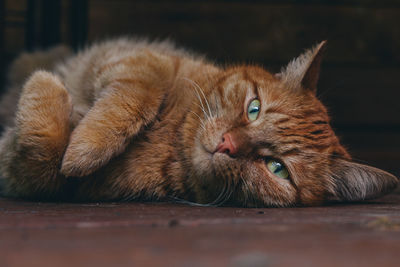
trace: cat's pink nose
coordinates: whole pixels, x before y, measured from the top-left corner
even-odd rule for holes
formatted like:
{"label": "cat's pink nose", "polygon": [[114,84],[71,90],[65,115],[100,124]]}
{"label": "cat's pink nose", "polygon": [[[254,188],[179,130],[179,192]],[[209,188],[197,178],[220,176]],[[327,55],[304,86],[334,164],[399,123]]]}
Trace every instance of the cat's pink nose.
{"label": "cat's pink nose", "polygon": [[225,133],[222,138],[222,142],[218,145],[215,152],[220,153],[225,153],[231,156],[234,156],[237,152],[237,148],[235,144],[231,134],[227,133]]}

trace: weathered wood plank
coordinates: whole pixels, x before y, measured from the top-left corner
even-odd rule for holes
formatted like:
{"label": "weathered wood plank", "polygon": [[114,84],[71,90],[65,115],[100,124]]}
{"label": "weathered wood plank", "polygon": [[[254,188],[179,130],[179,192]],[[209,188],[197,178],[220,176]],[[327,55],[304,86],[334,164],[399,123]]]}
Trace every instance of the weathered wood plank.
{"label": "weathered wood plank", "polygon": [[326,207],[252,209],[222,207],[195,207],[172,204],[110,203],[91,204],[39,203],[0,199],[0,265],[9,267],[22,266],[46,267],[61,266],[190,266],[352,266],[398,266],[398,252],[400,248],[400,220],[398,211],[400,207],[400,196],[392,195],[380,200],[342,205],[334,205]]}

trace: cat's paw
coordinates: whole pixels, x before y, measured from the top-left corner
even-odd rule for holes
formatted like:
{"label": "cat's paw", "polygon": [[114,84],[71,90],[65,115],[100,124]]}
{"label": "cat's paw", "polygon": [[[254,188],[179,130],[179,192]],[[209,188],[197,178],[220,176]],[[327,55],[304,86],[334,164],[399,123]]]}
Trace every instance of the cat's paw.
{"label": "cat's paw", "polygon": [[63,174],[70,177],[80,177],[87,176],[106,164],[115,154],[117,152],[122,150],[122,141],[115,137],[109,132],[112,132],[110,128],[106,128],[101,124],[87,118],[84,118],[71,134],[70,141],[63,158],[61,172]]}
{"label": "cat's paw", "polygon": [[96,170],[104,164],[104,153],[101,148],[97,147],[95,142],[91,141],[89,136],[86,136],[86,138],[80,138],[73,134],[70,142],[64,155],[61,168],[61,173],[69,177],[81,177],[86,176],[90,174]]}
{"label": "cat's paw", "polygon": [[120,95],[109,94],[104,97],[96,101],[94,105],[86,114],[73,131],[71,135],[69,144],[66,150],[62,164],[61,172],[67,176],[79,177],[86,176],[92,173],[109,162],[110,159],[123,152],[129,142],[131,136],[139,131],[143,122],[135,119],[136,114],[129,113],[126,108],[130,104],[127,104],[120,99]]}
{"label": "cat's paw", "polygon": [[8,131],[1,143],[0,171],[4,174],[10,183],[7,190],[10,195],[44,199],[56,197],[64,185],[65,179],[59,173],[59,167],[63,154],[68,143],[70,132],[70,116],[72,109],[71,100],[67,91],[60,79],[51,73],[43,71],[37,71],[28,79],[23,88],[18,105],[15,120],[15,127]]}
{"label": "cat's paw", "polygon": [[29,79],[24,86],[21,96],[19,100],[18,107],[16,114],[16,125],[18,129],[20,142],[37,142],[38,146],[47,144],[46,148],[49,147],[56,148],[59,150],[63,150],[69,135],[69,119],[72,108],[71,101],[68,93],[64,86],[57,76],[45,71],[36,71]]}

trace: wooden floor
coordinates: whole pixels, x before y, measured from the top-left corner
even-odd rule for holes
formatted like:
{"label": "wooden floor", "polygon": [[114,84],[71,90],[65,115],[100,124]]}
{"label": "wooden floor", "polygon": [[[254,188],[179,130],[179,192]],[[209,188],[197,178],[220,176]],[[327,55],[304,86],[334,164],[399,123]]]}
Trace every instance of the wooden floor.
{"label": "wooden floor", "polygon": [[215,208],[191,207],[183,205],[163,203],[83,204],[37,203],[0,199],[0,266],[157,266],[400,266],[400,195],[390,195],[381,199],[368,202],[323,207],[271,209]]}

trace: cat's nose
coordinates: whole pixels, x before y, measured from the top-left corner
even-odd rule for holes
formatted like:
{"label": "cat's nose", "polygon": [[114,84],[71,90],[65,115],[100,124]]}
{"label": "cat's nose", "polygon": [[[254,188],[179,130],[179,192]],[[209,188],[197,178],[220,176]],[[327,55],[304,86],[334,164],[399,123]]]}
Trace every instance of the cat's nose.
{"label": "cat's nose", "polygon": [[234,156],[237,152],[237,147],[231,134],[227,133],[225,133],[222,138],[222,142],[218,145],[215,151],[215,153],[225,153],[229,155],[230,156]]}

